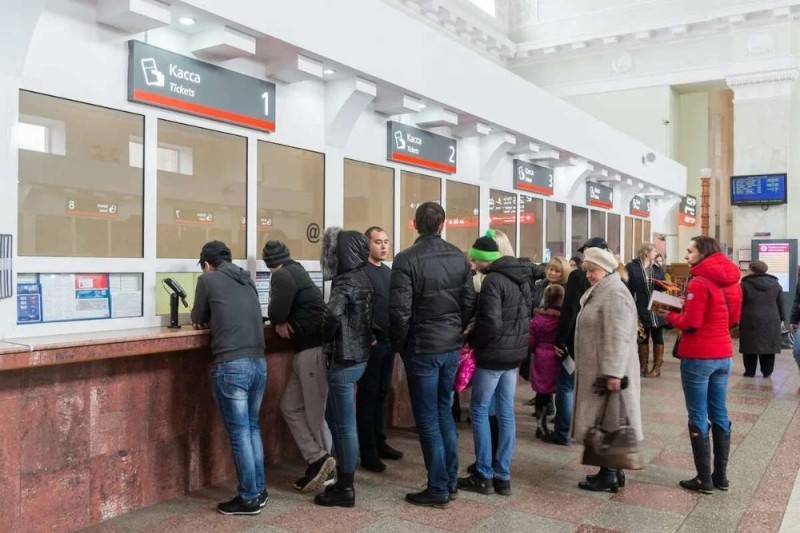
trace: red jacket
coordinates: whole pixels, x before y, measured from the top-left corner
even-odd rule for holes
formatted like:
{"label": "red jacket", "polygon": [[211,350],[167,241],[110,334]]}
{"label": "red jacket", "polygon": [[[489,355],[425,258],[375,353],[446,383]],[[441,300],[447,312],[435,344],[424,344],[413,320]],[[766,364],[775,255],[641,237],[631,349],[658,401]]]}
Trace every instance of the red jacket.
{"label": "red jacket", "polygon": [[721,253],[710,255],[690,269],[691,277],[686,289],[684,307],[681,313],[671,312],[667,318],[669,323],[682,331],[678,354],[681,358],[704,359],[716,359],[732,357],[733,348],[729,330],[739,322],[741,316],[742,296],[740,282],[740,272],[737,266]]}

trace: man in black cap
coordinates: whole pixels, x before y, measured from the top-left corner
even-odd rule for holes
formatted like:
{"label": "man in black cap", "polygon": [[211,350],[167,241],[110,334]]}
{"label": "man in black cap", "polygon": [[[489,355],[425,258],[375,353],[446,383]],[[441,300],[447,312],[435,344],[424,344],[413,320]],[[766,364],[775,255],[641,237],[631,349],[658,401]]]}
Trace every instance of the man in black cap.
{"label": "man in black cap", "polygon": [[271,272],[270,297],[268,311],[269,320],[280,337],[290,340],[295,351],[291,375],[280,404],[282,413],[301,453],[308,465],[304,476],[294,483],[294,488],[302,492],[309,492],[321,489],[325,484],[333,482],[332,476],[337,463],[331,455],[332,439],[325,417],[328,388],[326,364],[322,351],[322,326],[325,307],[321,291],[314,283],[302,265],[291,259],[289,250],[283,242],[270,239],[263,248],[262,257],[267,267]]}
{"label": "man in black cap", "polygon": [[268,500],[264,472],[264,454],[259,422],[259,413],[267,379],[264,333],[258,294],[250,273],[231,263],[231,251],[222,241],[213,241],[203,245],[199,262],[204,273],[198,278],[191,316],[194,329],[210,328],[213,363],[212,378],[214,395],[230,439],[232,453],[239,481],[237,496],[229,501],[217,505],[218,512],[228,515],[258,515]]}
{"label": "man in black cap", "polygon": [[[561,312],[555,346],[557,354],[562,357],[562,364],[560,365],[555,398],[556,412],[553,431],[542,438],[545,442],[562,445],[569,445],[569,430],[572,417],[574,386],[574,339],[577,316],[580,309],[580,300],[583,294],[589,289],[590,285],[585,273],[582,269],[576,269],[570,273],[565,291]],[[578,251],[581,253],[590,248],[608,249],[605,239],[598,237],[590,238]]]}

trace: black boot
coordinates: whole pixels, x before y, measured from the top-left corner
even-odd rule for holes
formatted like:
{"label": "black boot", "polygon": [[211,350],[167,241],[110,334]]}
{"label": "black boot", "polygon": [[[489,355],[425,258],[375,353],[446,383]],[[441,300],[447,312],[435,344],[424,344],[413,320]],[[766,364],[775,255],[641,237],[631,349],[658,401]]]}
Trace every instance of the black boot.
{"label": "black boot", "polygon": [[729,481],[726,474],[730,448],[731,432],[730,425],[727,432],[720,426],[713,424],[712,427],[713,445],[714,465],[712,476],[713,486],[720,490],[727,491],[729,488]]}
{"label": "black boot", "polygon": [[[616,475],[619,488],[624,488],[626,483],[626,479],[625,474],[623,469],[616,469]],[[596,474],[590,475],[586,475],[586,480],[589,482],[594,482],[595,478],[596,478],[603,473],[603,468]]]}
{"label": "black boot", "polygon": [[321,506],[333,507],[335,506],[352,508],[355,504],[355,496],[353,483],[354,473],[343,473],[340,471],[337,476],[337,482],[326,488],[324,492],[315,496],[314,503]]}
{"label": "black boot", "polygon": [[693,479],[680,481],[679,485],[684,488],[690,490],[700,492],[704,494],[711,494],[713,491],[713,487],[711,475],[711,464],[709,434],[703,436],[698,428],[690,425],[689,430],[694,460],[697,472],[697,476]]}
{"label": "black boot", "polygon": [[580,489],[598,492],[608,490],[612,493],[617,493],[619,488],[617,477],[616,469],[601,467],[601,468],[597,475],[590,481],[579,482],[578,486]]}

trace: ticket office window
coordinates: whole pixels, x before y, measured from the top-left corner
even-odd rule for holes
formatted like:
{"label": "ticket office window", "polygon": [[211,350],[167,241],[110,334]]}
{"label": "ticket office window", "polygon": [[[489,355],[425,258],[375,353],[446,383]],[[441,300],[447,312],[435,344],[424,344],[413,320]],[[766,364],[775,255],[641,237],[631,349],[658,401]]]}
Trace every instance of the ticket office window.
{"label": "ticket office window", "polygon": [[543,215],[544,203],[542,199],[531,197],[524,195],[520,195],[520,256],[528,258],[535,263],[541,263],[544,237]]}
{"label": "ticket office window", "polygon": [[20,90],[17,142],[19,159],[18,178],[18,251],[20,256],[109,257],[137,258],[143,256],[143,199],[144,175],[141,163],[138,167],[129,165],[129,140],[135,137],[142,138],[144,130],[144,116]]}
{"label": "ticket office window", "polygon": [[621,254],[620,241],[620,224],[621,216],[616,214],[609,213],[608,216],[607,237],[606,237],[609,250],[616,254]]}
{"label": "ticket office window", "polygon": [[634,248],[634,221],[633,217],[629,217],[625,216],[625,249],[624,260],[628,262],[632,260],[636,257],[636,252]]}
{"label": "ticket office window", "polygon": [[632,258],[636,258],[639,246],[644,242],[643,229],[643,223],[642,219],[634,218],[634,239],[632,253]]}
{"label": "ticket office window", "polygon": [[567,210],[565,204],[551,201],[546,201],[546,247],[544,260],[547,261],[553,257],[566,255],[566,216]]}
{"label": "ticket office window", "polygon": [[479,186],[448,180],[446,195],[446,235],[447,241],[464,251],[468,251],[479,235],[480,223],[480,190]]}
{"label": "ticket office window", "polygon": [[325,157],[322,153],[262,141],[258,142],[258,182],[257,241],[259,249],[269,240],[278,240],[287,244],[293,259],[319,261],[321,250],[322,231],[324,220]]}
{"label": "ticket office window", "polygon": [[571,249],[575,253],[589,238],[589,210],[583,207],[573,206],[572,209],[572,237],[571,241],[572,245]]}
{"label": "ticket office window", "polygon": [[648,220],[643,220],[643,240],[646,242],[653,242],[651,230],[651,222]]}
{"label": "ticket office window", "polygon": [[247,140],[243,137],[163,120],[158,120],[158,147],[176,147],[174,167],[159,152],[157,198],[157,258],[196,259],[203,245],[208,241],[217,240],[225,242],[231,250],[234,259],[246,258],[246,188]]}
{"label": "ticket office window", "polygon": [[590,212],[590,232],[589,230],[590,237],[601,237],[607,240],[606,229],[606,213],[603,211],[591,209]]}
{"label": "ticket office window", "polygon": [[400,245],[399,250],[403,250],[411,246],[418,237],[418,233],[414,227],[414,220],[417,208],[422,203],[431,201],[441,204],[441,179],[411,172],[403,171],[401,175],[400,232]]}
{"label": "ticket office window", "polygon": [[349,230],[364,231],[369,227],[376,226],[383,228],[390,240],[388,260],[391,260],[394,238],[394,172],[392,168],[346,159],[344,163],[344,227]]}
{"label": "ticket office window", "polygon": [[490,190],[489,208],[490,224],[490,228],[503,231],[507,236],[513,250],[517,250],[516,241],[516,231],[518,218],[517,213],[517,194],[491,189]]}

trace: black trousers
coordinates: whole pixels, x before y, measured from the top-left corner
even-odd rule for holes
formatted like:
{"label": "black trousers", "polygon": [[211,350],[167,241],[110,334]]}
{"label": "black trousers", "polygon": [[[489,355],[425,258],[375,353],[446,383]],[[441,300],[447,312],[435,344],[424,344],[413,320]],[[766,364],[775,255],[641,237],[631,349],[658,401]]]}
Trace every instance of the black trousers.
{"label": "black trousers", "polygon": [[774,370],[775,354],[743,354],[743,360],[746,374],[751,376],[755,375],[759,361],[761,366],[761,371],[764,377],[770,376]]}
{"label": "black trousers", "polygon": [[651,337],[653,345],[663,345],[664,343],[663,333],[664,327],[645,327],[645,340],[644,344],[647,344]]}
{"label": "black trousers", "polygon": [[391,349],[391,345],[387,340],[373,346],[365,371],[358,383],[356,398],[356,419],[361,459],[378,459],[378,450],[386,445],[387,438],[385,431],[386,422],[387,400],[390,388],[394,365],[394,355]]}

